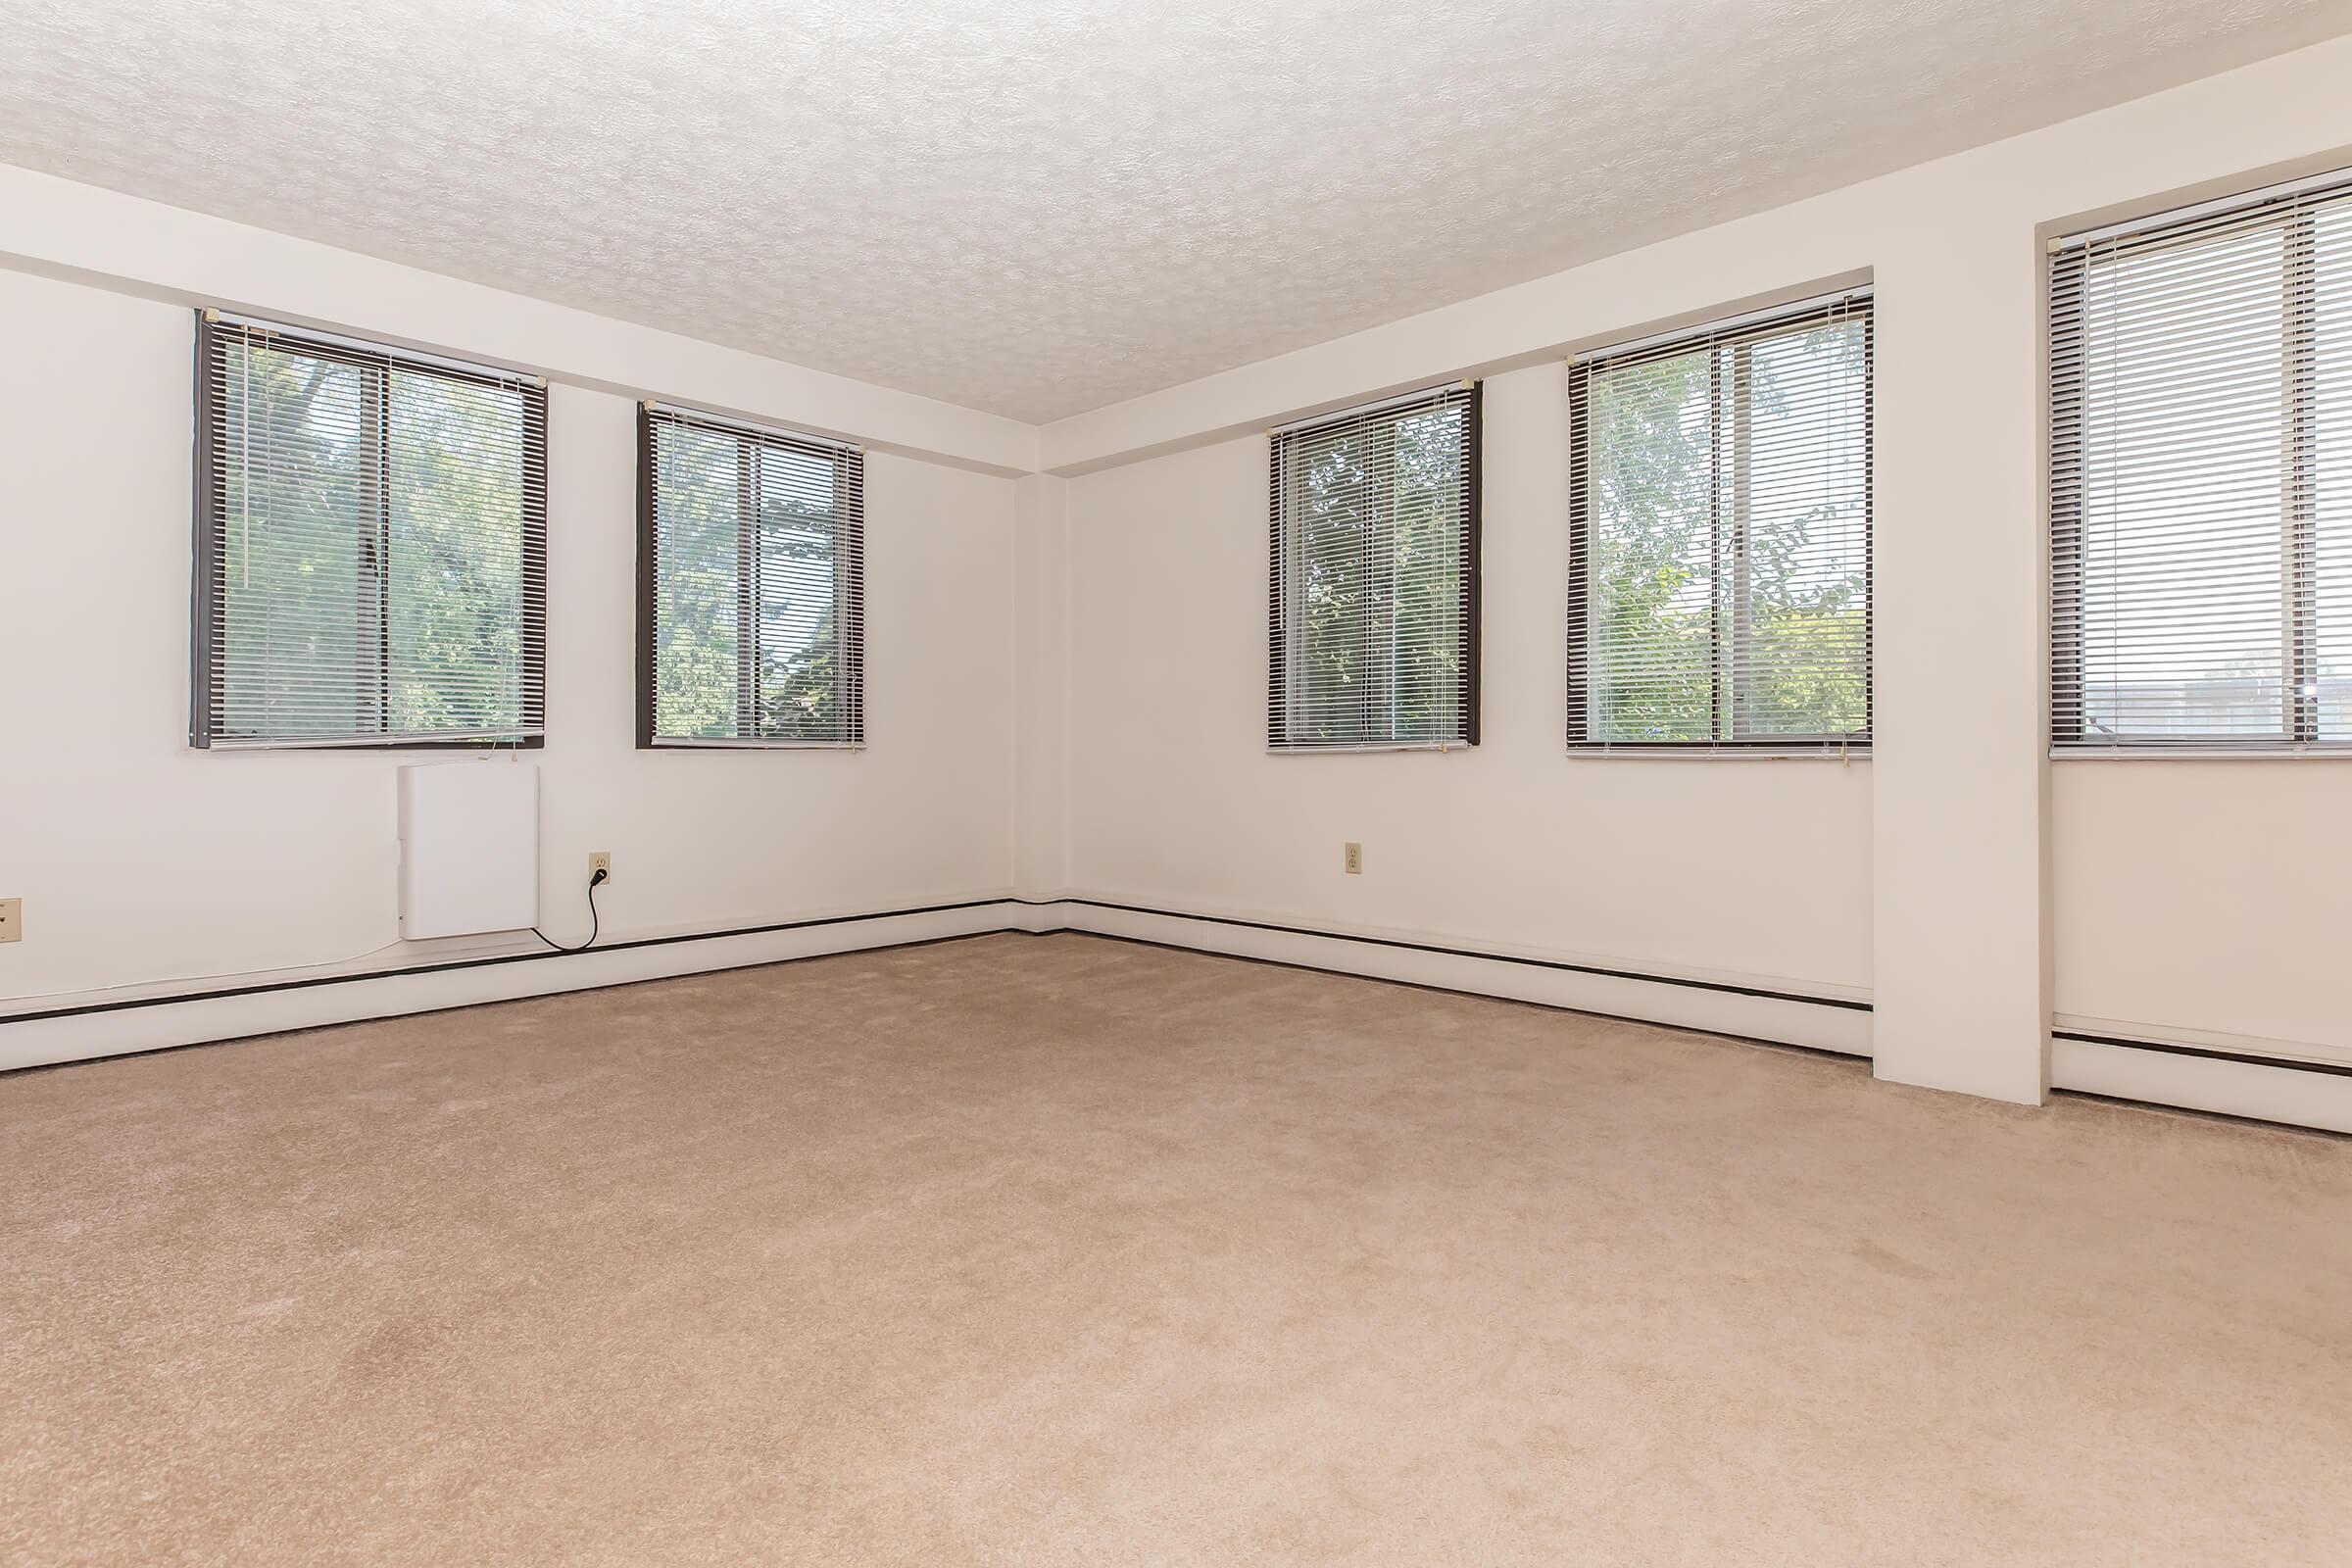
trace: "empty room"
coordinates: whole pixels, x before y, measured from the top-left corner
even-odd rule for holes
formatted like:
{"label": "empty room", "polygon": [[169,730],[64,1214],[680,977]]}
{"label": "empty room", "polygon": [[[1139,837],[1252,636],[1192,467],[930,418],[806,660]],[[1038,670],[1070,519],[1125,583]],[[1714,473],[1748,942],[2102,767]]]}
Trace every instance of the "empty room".
{"label": "empty room", "polygon": [[80,1565],[2345,1565],[2352,1551],[2352,1],[1308,0],[0,0],[0,1568]]}

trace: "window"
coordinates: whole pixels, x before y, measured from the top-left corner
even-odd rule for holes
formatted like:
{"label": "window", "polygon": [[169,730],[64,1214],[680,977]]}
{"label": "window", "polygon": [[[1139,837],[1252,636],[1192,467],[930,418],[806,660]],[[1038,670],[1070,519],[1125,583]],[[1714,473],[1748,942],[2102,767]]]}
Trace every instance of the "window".
{"label": "window", "polygon": [[192,744],[204,748],[536,743],[544,730],[546,391],[541,379],[205,312],[197,322]]}
{"label": "window", "polygon": [[2340,173],[2056,241],[2049,255],[2052,742],[2056,752],[2300,751],[2352,747],[2352,177]]}
{"label": "window", "polygon": [[1572,750],[1842,750],[1868,744],[1871,717],[1872,314],[1868,291],[1856,291],[1586,356],[1572,365],[1567,739]]}
{"label": "window", "polygon": [[1270,446],[1271,520],[1269,745],[1283,751],[1427,748],[1476,744],[1478,704],[1479,388],[1464,382],[1276,429]]}
{"label": "window", "polygon": [[640,412],[639,745],[650,747],[854,747],[863,744],[863,459],[854,446],[649,403]]}

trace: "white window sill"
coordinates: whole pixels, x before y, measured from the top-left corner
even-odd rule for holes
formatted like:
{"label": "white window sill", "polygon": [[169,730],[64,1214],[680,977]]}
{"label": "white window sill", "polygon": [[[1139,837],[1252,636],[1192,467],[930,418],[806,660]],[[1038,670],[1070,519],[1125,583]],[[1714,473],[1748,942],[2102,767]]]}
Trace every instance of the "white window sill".
{"label": "white window sill", "polygon": [[2051,747],[2048,756],[2056,762],[2134,762],[2176,760],[2222,761],[2352,761],[2352,745],[2289,747],[2272,746],[2180,746],[2096,748]]}
{"label": "white window sill", "polygon": [[1780,749],[1766,747],[1714,749],[1670,747],[1647,749],[1633,745],[1604,748],[1570,748],[1565,755],[1571,760],[1628,760],[1704,762],[1744,761],[1854,763],[1871,761],[1873,753],[1867,747],[1854,747],[1846,750]]}

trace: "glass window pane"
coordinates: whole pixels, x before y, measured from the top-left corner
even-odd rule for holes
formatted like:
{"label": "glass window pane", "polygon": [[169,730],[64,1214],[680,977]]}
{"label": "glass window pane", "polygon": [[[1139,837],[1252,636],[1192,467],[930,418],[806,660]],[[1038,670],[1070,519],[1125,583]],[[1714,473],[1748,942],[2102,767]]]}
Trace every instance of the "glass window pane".
{"label": "glass window pane", "polygon": [[1735,396],[1746,399],[1737,465],[1746,616],[1735,654],[1738,735],[1760,737],[1838,735],[1867,727],[1869,455],[1867,323],[1848,320],[1758,340],[1739,350]]}
{"label": "glass window pane", "polygon": [[2281,298],[2284,229],[2274,226],[2095,260],[2086,273],[2082,355],[2082,536],[2080,585],[2082,697],[2085,738],[2282,736],[2292,729],[2286,702],[2280,445],[2284,361]]}
{"label": "glass window pane", "polygon": [[1442,409],[1410,413],[1394,425],[1395,464],[1388,508],[1391,525],[1383,542],[1393,606],[1386,652],[1389,667],[1387,726],[1391,735],[1404,741],[1436,742],[1458,734],[1463,604],[1461,501],[1465,408],[1458,403]]}
{"label": "glass window pane", "polygon": [[525,414],[521,392],[394,369],[386,427],[389,503],[386,524],[390,729],[396,732],[512,730],[523,718],[524,538],[518,525],[524,501],[519,433]]}
{"label": "glass window pane", "polygon": [[1589,399],[1590,596],[1592,604],[1587,626],[1588,738],[1601,742],[1704,741],[1715,737],[1716,636],[1719,555],[1713,489],[1713,354],[1704,349],[1596,375]]}
{"label": "glass window pane", "polygon": [[738,734],[740,583],[739,443],[732,435],[661,420],[654,425],[658,527],[656,613],[656,733],[680,738],[730,738]]}
{"label": "glass window pane", "polygon": [[1463,710],[1466,597],[1467,456],[1472,405],[1450,392],[1442,400],[1279,437],[1283,480],[1280,526],[1284,710],[1277,745],[1440,744],[1464,738],[1470,718]]}
{"label": "glass window pane", "polygon": [[377,604],[372,558],[376,506],[376,408],[382,382],[376,371],[238,339],[225,345],[217,442],[225,493],[219,556],[222,586],[217,705],[222,737],[324,738],[374,729],[378,697],[372,649]]}
{"label": "glass window pane", "polygon": [[199,745],[276,745],[525,739],[540,730],[538,608],[543,487],[544,393],[517,377],[500,384],[415,366],[390,352],[254,323],[224,321],[209,312],[198,333],[202,470],[200,570],[209,596],[192,739]]}
{"label": "glass window pane", "polygon": [[773,738],[812,738],[832,733],[841,722],[842,657],[839,643],[840,586],[836,552],[838,533],[833,462],[813,454],[754,447],[760,494],[759,734]]}

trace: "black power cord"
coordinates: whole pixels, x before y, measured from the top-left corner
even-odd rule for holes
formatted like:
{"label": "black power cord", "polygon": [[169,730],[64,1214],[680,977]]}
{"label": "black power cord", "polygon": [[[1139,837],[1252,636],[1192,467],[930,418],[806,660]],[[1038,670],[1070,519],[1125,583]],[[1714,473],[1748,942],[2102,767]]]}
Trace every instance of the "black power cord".
{"label": "black power cord", "polygon": [[592,921],[591,935],[587,941],[574,947],[567,947],[549,938],[535,926],[531,927],[532,934],[559,953],[575,953],[585,951],[597,940],[600,924],[595,896],[595,889],[608,879],[609,869],[600,867],[593,872],[588,887],[587,896]]}

